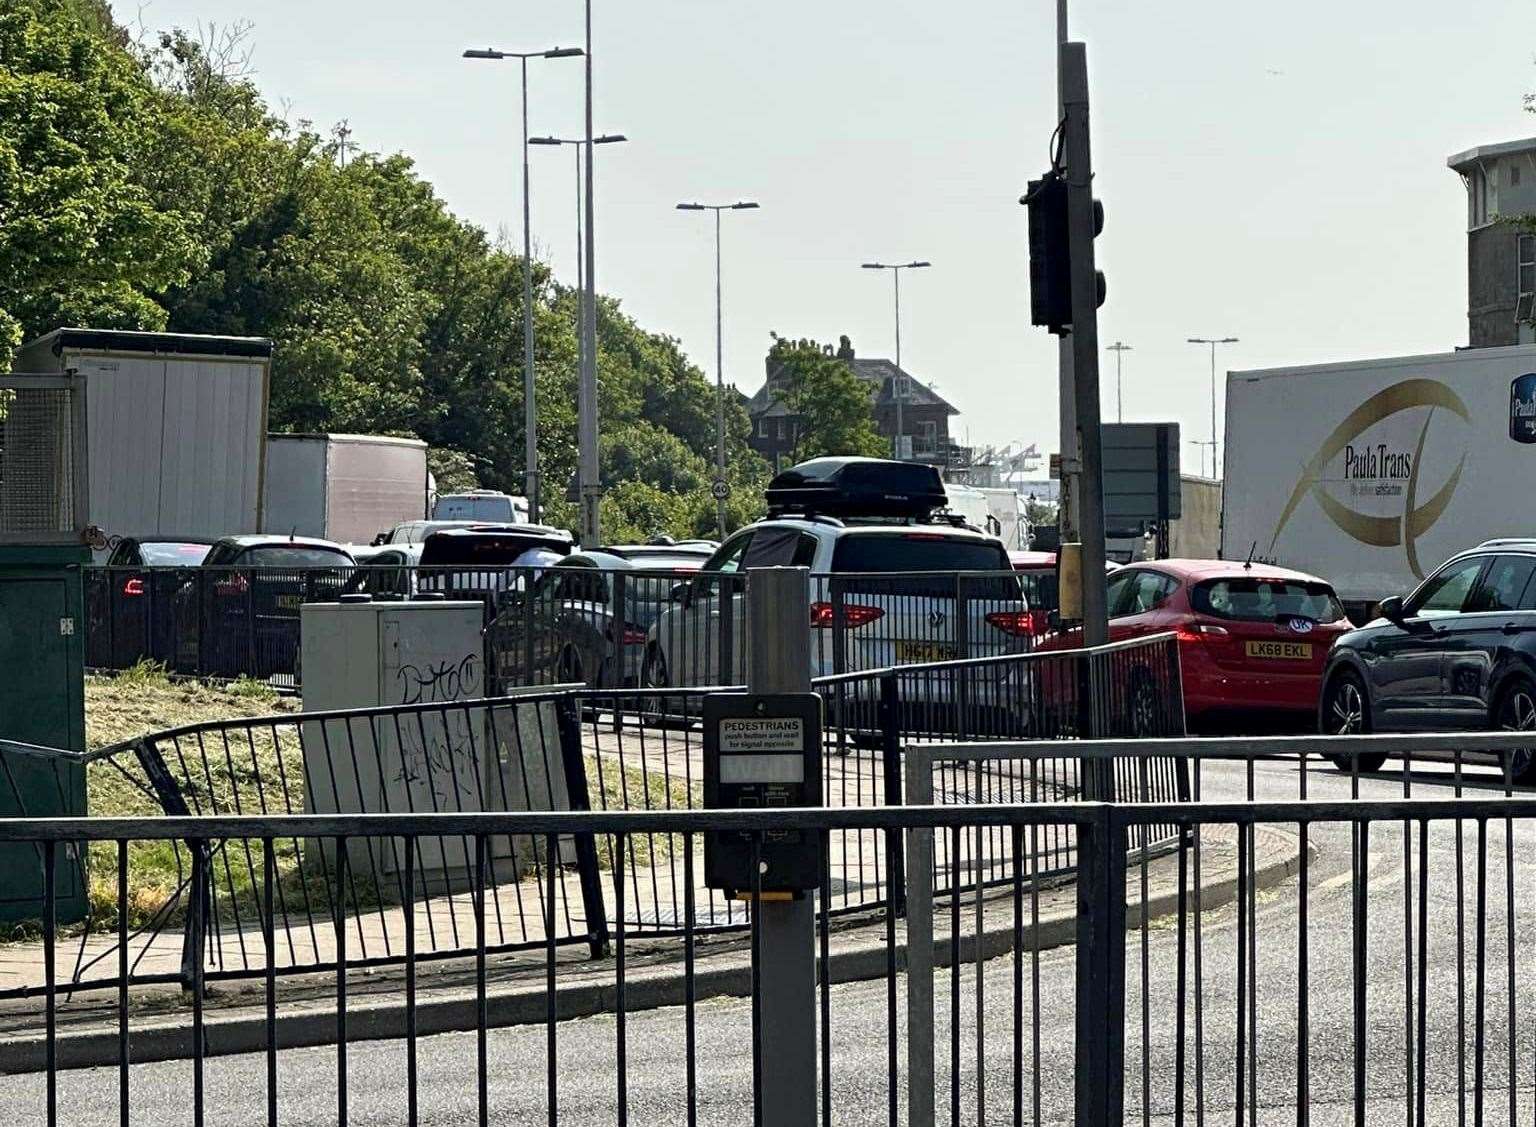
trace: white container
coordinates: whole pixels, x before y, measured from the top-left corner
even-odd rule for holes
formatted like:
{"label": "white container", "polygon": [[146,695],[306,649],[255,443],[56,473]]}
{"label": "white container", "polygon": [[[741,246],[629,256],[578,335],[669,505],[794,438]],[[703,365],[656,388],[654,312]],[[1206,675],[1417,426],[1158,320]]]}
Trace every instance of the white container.
{"label": "white container", "polygon": [[266,430],[271,342],[265,339],[61,328],[25,345],[16,358],[18,370],[37,374],[75,370],[86,379],[88,510],[91,521],[110,537],[210,539],[261,530],[263,449]]}
{"label": "white container", "polygon": [[367,544],[399,523],[422,520],[427,510],[428,480],[426,443],[416,439],[369,435],[331,434],[271,434],[267,436],[263,531],[321,538],[343,543]]}
{"label": "white container", "polygon": [[1452,554],[1491,538],[1536,535],[1536,504],[1530,486],[1536,479],[1536,347],[1524,346],[1228,374],[1222,542],[1224,558],[1271,562],[1321,576],[1354,608],[1409,590]]}

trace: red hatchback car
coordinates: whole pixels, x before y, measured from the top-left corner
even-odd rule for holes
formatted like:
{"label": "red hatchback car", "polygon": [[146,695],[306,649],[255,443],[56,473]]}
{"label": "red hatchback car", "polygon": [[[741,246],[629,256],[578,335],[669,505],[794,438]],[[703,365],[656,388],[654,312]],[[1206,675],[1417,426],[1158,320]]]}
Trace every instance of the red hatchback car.
{"label": "red hatchback car", "polygon": [[1269,566],[1216,560],[1160,560],[1128,565],[1107,580],[1110,641],[1172,631],[1178,636],[1186,718],[1197,728],[1263,715],[1310,724],[1315,717],[1323,668],[1333,641],[1352,628],[1331,585],[1313,576]]}

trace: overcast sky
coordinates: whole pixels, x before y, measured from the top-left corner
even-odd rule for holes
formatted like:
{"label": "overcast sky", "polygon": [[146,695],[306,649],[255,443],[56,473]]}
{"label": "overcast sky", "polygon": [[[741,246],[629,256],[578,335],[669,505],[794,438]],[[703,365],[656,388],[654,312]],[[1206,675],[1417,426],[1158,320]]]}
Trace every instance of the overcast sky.
{"label": "overcast sky", "polygon": [[[726,378],[750,392],[760,383],[770,331],[831,341],[847,332],[861,356],[893,353],[890,278],[858,269],[868,259],[933,261],[903,284],[903,365],[959,407],[956,435],[975,444],[1024,441],[1055,449],[1055,341],[1029,325],[1024,212],[1016,198],[1044,166],[1054,119],[1054,0],[774,0],[595,0],[596,129],[632,138],[598,153],[597,281],[649,329],[675,335],[705,371],[714,371],[712,240],[708,216],[673,211],[678,200],[758,199],[763,210],[725,216]],[[1475,144],[1536,135],[1521,96],[1536,88],[1536,5],[1529,0],[1294,0],[1281,6],[1219,0],[1075,0],[1071,32],[1088,43],[1098,192],[1108,216],[1098,250],[1110,292],[1099,323],[1102,343],[1125,340],[1125,418],[1180,421],[1188,439],[1209,437],[1208,359],[1186,336],[1237,336],[1221,366],[1255,368],[1447,350],[1465,342],[1465,193],[1444,157]],[[385,0],[148,0],[140,17],[148,27],[250,21],[257,82],[273,103],[324,128],[345,117],[363,149],[407,152],[458,215],[520,237],[517,64],[460,60],[464,46],[534,49],[582,43],[579,0],[462,0],[433,6]],[[573,153],[533,150],[535,247],[567,281],[575,278]],[[582,61],[571,58],[531,64],[533,133],[580,133]],[[1106,418],[1114,418],[1114,356],[1104,355]]]}

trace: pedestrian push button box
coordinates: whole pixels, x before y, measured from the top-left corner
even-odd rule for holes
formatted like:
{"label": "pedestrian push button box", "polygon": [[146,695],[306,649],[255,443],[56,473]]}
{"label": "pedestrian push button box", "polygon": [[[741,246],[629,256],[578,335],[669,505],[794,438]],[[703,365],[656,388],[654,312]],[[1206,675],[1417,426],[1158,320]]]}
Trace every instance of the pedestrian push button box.
{"label": "pedestrian push button box", "polygon": [[[816,694],[768,694],[722,693],[704,698],[704,805],[710,809],[733,810],[822,806],[822,702]],[[761,892],[803,892],[819,888],[824,861],[821,833],[778,827],[761,833],[757,859]],[[753,890],[753,834],[738,830],[713,830],[705,834],[705,879],[708,887],[745,895]]]}

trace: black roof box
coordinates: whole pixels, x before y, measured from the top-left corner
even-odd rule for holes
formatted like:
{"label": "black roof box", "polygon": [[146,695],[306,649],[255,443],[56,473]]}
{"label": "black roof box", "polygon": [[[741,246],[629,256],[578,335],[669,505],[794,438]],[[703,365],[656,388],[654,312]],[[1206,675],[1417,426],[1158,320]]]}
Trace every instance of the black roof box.
{"label": "black roof box", "polygon": [[911,462],[859,457],[824,457],[803,462],[774,476],[765,494],[770,514],[815,513],[840,517],[924,517],[948,504],[942,479],[936,467]]}

